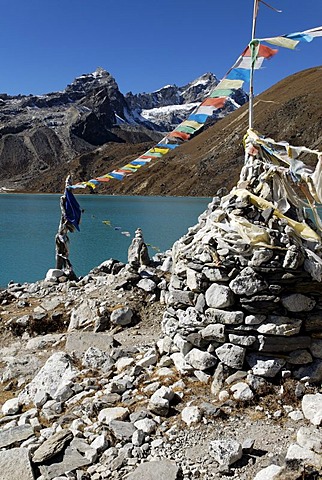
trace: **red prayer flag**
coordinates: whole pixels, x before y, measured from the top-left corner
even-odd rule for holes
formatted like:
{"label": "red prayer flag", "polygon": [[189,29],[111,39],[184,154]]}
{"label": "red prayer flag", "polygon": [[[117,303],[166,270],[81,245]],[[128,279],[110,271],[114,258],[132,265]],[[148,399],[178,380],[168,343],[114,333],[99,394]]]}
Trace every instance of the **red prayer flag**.
{"label": "red prayer flag", "polygon": [[201,106],[213,106],[219,109],[219,108],[223,108],[224,105],[226,101],[226,97],[220,97],[216,98],[208,98],[204,100],[201,104]]}
{"label": "red prayer flag", "polygon": [[184,140],[188,140],[190,138],[190,134],[185,133],[177,131],[174,131],[172,132],[167,136],[171,137],[175,137],[180,138]]}
{"label": "red prayer flag", "polygon": [[[278,53],[278,49],[273,49],[267,46],[260,44],[259,51],[257,57],[263,57],[267,59],[271,58],[273,56]],[[243,53],[242,56],[251,56],[250,48],[248,46]]]}
{"label": "red prayer flag", "polygon": [[110,180],[110,178],[102,177],[98,177],[94,179],[97,180],[100,182],[109,182]]}

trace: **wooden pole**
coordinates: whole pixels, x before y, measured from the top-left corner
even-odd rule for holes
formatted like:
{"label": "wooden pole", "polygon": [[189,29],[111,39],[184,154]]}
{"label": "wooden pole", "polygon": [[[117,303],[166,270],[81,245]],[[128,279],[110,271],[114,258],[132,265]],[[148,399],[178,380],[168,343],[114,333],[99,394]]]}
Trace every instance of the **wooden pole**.
{"label": "wooden pole", "polygon": [[[254,93],[253,88],[254,70],[254,66],[252,62],[250,76],[249,97],[249,129],[253,129],[253,109]],[[259,2],[261,0],[254,0],[253,15],[251,40],[253,41],[255,39],[256,29],[257,18]]]}
{"label": "wooden pole", "polygon": [[[56,268],[60,270],[64,271],[65,275],[70,279],[75,279],[77,278],[73,270],[72,264],[69,259],[69,241],[68,232],[71,231],[68,227],[68,221],[66,215],[66,198],[65,194],[60,197],[60,202],[61,216],[57,234],[55,238],[56,252]],[[72,183],[71,176],[69,174],[65,182],[65,191]]]}

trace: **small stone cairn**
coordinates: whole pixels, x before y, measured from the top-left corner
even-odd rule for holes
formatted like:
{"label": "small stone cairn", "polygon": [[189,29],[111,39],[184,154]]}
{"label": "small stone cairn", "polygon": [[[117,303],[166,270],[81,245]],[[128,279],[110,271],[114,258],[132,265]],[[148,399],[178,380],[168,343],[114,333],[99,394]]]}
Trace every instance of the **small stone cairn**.
{"label": "small stone cairn", "polygon": [[161,347],[170,355],[177,369],[182,373],[193,373],[201,380],[208,381],[212,378],[212,393],[219,393],[227,377],[242,372],[248,379],[262,377],[271,380],[291,376],[301,381],[318,382],[322,380],[322,280],[321,239],[314,224],[306,215],[291,184],[289,170],[266,160],[260,147],[252,145],[241,173],[238,185],[223,198],[215,197],[201,216],[197,225],[189,229],[188,233],[174,244],[172,251],[172,273],[166,297],[166,310],[163,317],[162,329],[165,336]]}
{"label": "small stone cairn", "polygon": [[150,264],[150,260],[148,251],[148,247],[144,241],[143,234],[141,228],[136,228],[135,235],[128,250],[128,261],[129,265],[136,269],[137,269],[141,266],[147,266]]}

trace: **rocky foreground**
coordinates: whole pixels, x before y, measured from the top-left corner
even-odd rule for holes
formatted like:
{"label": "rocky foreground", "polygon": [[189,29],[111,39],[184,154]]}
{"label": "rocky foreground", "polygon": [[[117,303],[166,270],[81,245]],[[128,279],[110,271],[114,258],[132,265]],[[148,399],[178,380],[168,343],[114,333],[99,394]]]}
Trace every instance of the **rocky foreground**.
{"label": "rocky foreground", "polygon": [[[322,361],[320,301],[318,292],[308,293],[309,274],[302,269],[304,258],[284,252],[279,260],[264,250],[249,257],[241,268],[230,256],[243,258],[240,251],[223,251],[228,245],[221,244],[216,258],[209,256],[209,243],[205,240],[210,218],[218,214],[219,199],[215,199],[198,223],[169,253],[157,255],[149,265],[138,266],[140,259],[132,252],[127,265],[110,259],[78,281],[69,281],[60,271],[50,270],[45,280],[30,284],[10,284],[0,295],[1,337],[1,358],[0,479],[5,480],[125,479],[132,480],[176,480],[226,478],[266,480],[275,479],[321,479],[322,457],[322,420],[321,365]],[[275,282],[268,298],[268,285],[259,274],[260,268],[275,274]],[[302,281],[302,293],[290,293],[295,279]],[[277,314],[281,301],[286,315]],[[220,258],[225,258],[226,265],[217,266]],[[289,273],[283,279],[282,268]],[[320,285],[311,279],[310,285]]]}

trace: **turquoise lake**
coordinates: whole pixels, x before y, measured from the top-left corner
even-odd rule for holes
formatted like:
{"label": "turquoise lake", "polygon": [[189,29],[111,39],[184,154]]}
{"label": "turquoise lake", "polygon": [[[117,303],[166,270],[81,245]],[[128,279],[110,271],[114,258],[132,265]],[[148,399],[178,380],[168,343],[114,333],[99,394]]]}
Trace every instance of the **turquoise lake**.
{"label": "turquoise lake", "polygon": [[[165,251],[179,238],[187,232],[188,227],[195,225],[199,216],[206,208],[211,199],[190,197],[155,197],[76,195],[77,200],[84,211],[79,232],[70,233],[70,258],[77,276],[85,276],[89,270],[110,258],[127,262],[127,251],[137,227],[142,228],[145,241],[149,245],[150,256],[154,255],[158,250]],[[59,195],[5,194],[0,194],[0,287],[6,286],[9,281],[21,282],[33,282],[44,278],[48,269],[55,267],[55,238],[60,218]],[[120,232],[129,232],[131,236],[126,236]],[[102,222],[110,222],[109,226]]]}

